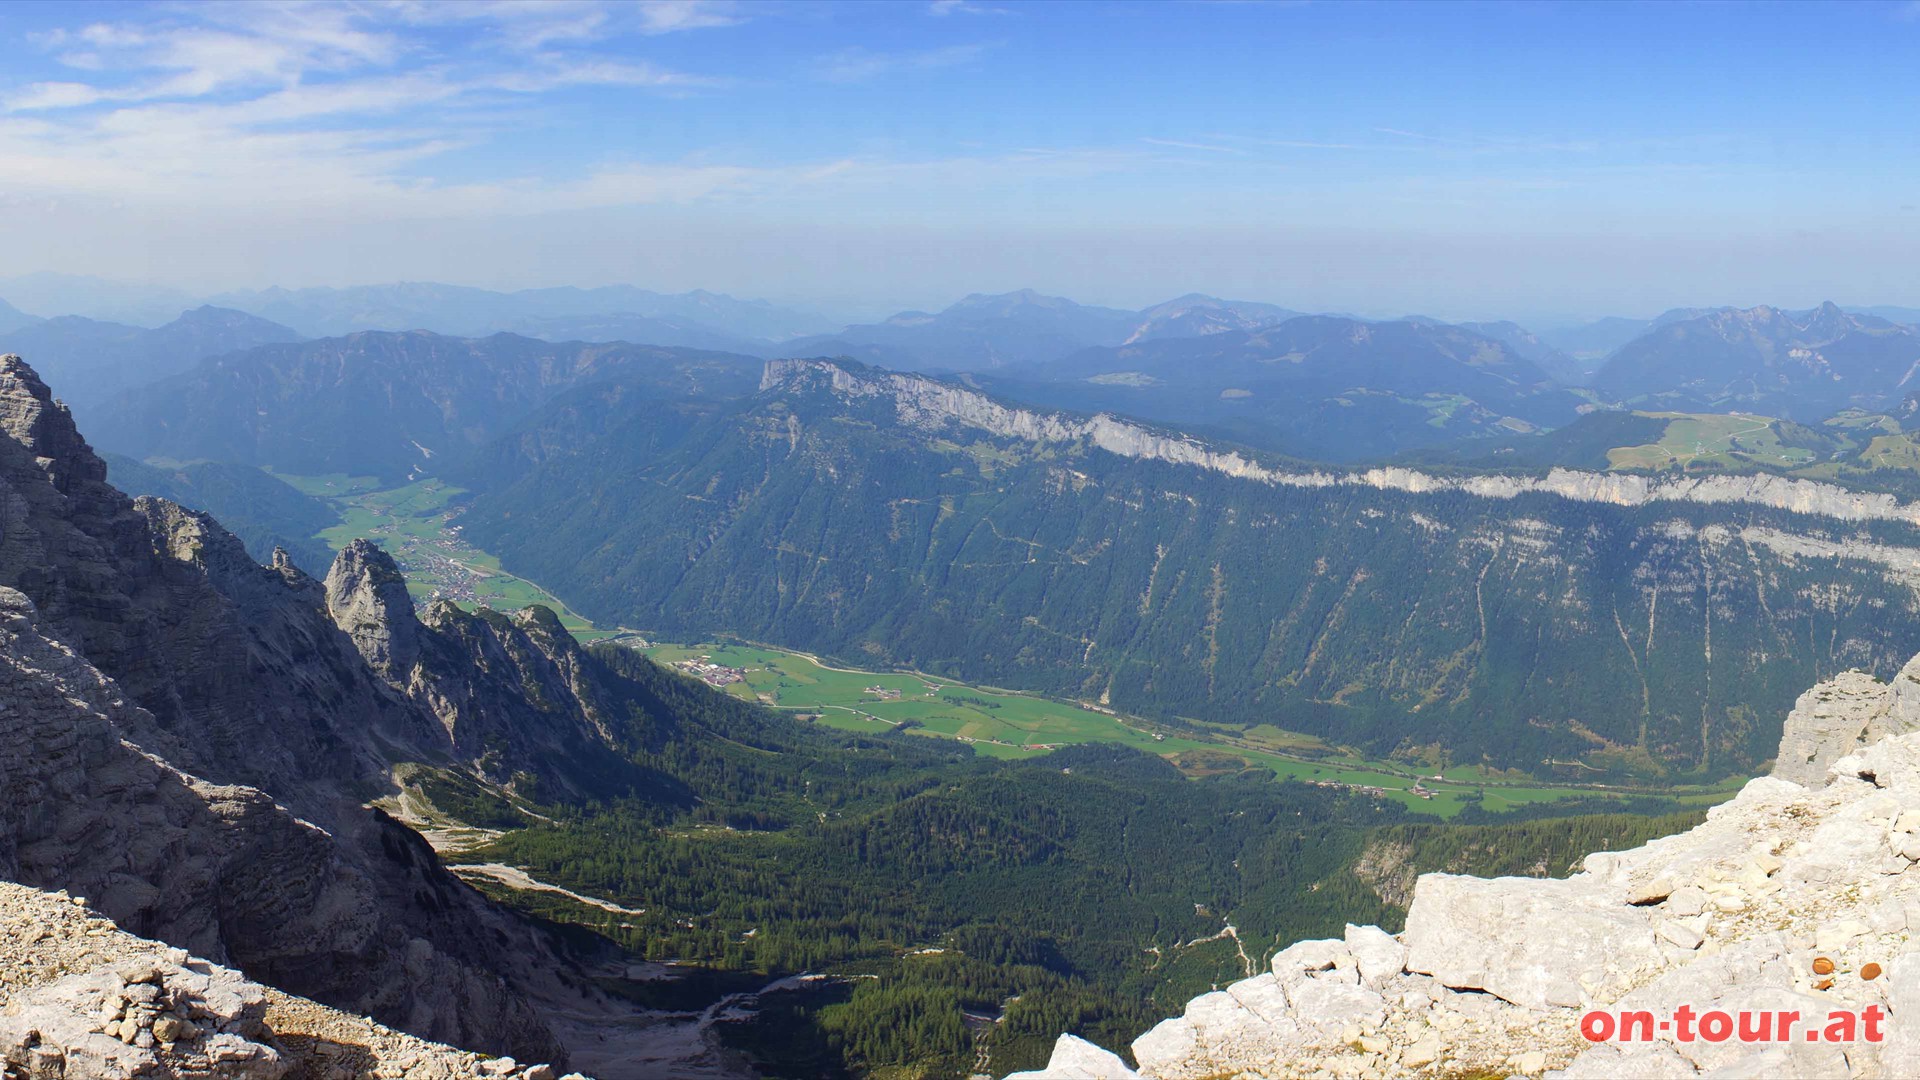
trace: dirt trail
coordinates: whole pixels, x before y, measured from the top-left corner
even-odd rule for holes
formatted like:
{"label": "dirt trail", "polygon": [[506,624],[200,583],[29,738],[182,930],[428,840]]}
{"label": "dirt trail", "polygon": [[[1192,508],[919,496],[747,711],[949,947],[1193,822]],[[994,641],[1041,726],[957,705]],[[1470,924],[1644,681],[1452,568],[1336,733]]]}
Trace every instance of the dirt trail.
{"label": "dirt trail", "polygon": [[585,904],[618,914],[638,916],[646,914],[646,909],[635,909],[623,907],[604,900],[588,896],[533,878],[523,869],[498,863],[449,865],[448,869],[457,874],[489,877],[517,890],[556,893]]}

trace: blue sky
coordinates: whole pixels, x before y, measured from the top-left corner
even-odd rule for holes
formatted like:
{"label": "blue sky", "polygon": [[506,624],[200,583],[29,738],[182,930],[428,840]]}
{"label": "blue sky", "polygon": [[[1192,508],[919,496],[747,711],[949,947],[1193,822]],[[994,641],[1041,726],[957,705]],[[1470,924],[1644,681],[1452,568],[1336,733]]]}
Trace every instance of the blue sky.
{"label": "blue sky", "polygon": [[1315,308],[1470,317],[1651,312],[1684,303],[1920,303],[1920,4],[1664,4],[1052,3],[689,3],[0,4],[0,235],[13,273],[46,270],[158,281],[188,289],[432,279],[501,287],[622,281],[665,290],[704,287],[865,315],[1024,286],[1130,307],[1195,290]]}

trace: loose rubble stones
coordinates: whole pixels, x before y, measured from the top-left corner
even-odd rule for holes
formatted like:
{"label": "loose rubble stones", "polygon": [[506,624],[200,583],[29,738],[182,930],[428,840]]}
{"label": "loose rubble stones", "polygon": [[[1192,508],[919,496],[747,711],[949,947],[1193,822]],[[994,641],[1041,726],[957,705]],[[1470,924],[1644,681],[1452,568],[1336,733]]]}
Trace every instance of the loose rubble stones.
{"label": "loose rubble stones", "polygon": [[490,1058],[431,1043],[247,980],[240,973],[124,932],[74,898],[0,881],[0,1075],[9,1080],[157,1080],[195,1078],[214,1080],[481,1080],[555,1080],[555,1070],[544,1064],[521,1065],[510,1058]]}

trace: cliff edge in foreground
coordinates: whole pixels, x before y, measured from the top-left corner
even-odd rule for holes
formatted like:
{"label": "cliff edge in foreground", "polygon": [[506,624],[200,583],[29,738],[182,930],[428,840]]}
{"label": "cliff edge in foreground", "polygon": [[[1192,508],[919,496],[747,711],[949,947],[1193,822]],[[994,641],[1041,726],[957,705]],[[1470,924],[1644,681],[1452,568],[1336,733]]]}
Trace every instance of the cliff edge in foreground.
{"label": "cliff edge in foreground", "polygon": [[[1071,1036],[1062,1036],[1047,1067],[1011,1080],[1153,1077],[1171,1080],[1232,1077],[1537,1076],[1576,1078],[1752,1076],[1890,1078],[1920,1075],[1920,869],[1920,737],[1907,718],[1920,715],[1919,659],[1888,685],[1853,672],[1808,691],[1787,721],[1779,775],[1754,779],[1696,829],[1628,851],[1590,854],[1582,872],[1564,880],[1427,874],[1419,879],[1403,934],[1349,925],[1343,938],[1300,942],[1276,954],[1268,972],[1192,1000],[1181,1017],[1164,1021],[1132,1043],[1137,1073],[1116,1056]],[[1587,1042],[1578,1025],[1588,1009],[1649,1011],[1655,1019],[1674,1018],[1683,1005],[1696,1012],[1797,1011],[1806,1020],[1787,1042],[1656,1038],[1632,1042]],[[1805,1042],[1804,1027],[1822,1027],[1832,1010],[1883,1009],[1885,1041]]]}

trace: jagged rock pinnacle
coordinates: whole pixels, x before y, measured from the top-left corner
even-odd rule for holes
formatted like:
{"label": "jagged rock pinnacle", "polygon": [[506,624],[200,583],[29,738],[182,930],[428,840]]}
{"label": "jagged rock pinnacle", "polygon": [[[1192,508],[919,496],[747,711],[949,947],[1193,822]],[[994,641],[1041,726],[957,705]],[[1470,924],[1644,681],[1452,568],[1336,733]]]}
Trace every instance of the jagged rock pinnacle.
{"label": "jagged rock pinnacle", "polygon": [[0,431],[26,447],[46,470],[58,490],[68,494],[77,481],[103,482],[106,477],[106,466],[79,433],[68,408],[53,398],[51,391],[35,370],[17,354],[0,355]]}
{"label": "jagged rock pinnacle", "polygon": [[420,624],[404,578],[391,556],[371,541],[357,538],[339,553],[325,581],[327,609],[335,624],[350,636],[359,652],[374,669],[390,679],[409,668],[418,660]]}

